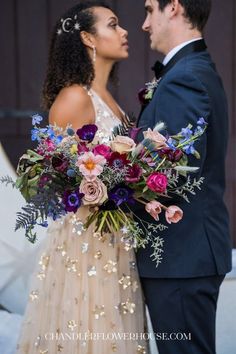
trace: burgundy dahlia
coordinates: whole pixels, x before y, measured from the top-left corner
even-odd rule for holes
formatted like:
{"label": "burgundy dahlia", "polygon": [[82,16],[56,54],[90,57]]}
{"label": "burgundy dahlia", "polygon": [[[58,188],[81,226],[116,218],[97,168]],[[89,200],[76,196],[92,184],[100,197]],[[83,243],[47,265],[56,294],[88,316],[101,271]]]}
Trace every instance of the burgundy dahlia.
{"label": "burgundy dahlia", "polygon": [[68,168],[69,164],[68,160],[61,154],[62,155],[54,156],[52,158],[52,165],[55,170],[62,173],[66,172]]}
{"label": "burgundy dahlia", "polygon": [[80,142],[79,144],[78,142],[77,149],[79,155],[81,154],[89,151],[89,149],[86,144],[85,142]]}
{"label": "burgundy dahlia", "polygon": [[183,153],[180,149],[176,149],[174,150],[170,148],[163,148],[158,152],[159,156],[163,158],[164,157],[166,156],[169,161],[174,162],[178,162],[183,157]]}
{"label": "burgundy dahlia", "polygon": [[129,167],[127,172],[126,179],[127,182],[135,183],[139,181],[142,174],[142,170],[141,168],[138,164],[134,164],[134,165]]}

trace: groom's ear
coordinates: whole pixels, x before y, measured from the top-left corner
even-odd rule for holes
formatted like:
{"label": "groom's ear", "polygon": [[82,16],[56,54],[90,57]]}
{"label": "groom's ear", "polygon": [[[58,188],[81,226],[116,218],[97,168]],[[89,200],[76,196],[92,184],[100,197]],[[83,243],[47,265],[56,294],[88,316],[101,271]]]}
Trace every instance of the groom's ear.
{"label": "groom's ear", "polygon": [[172,0],[170,4],[169,5],[170,9],[169,7],[169,13],[171,18],[175,17],[175,16],[180,13],[179,12],[183,10],[183,9],[179,1],[180,0]]}
{"label": "groom's ear", "polygon": [[93,48],[94,44],[93,38],[92,34],[89,33],[85,31],[81,31],[80,35],[82,43],[86,46],[90,48]]}

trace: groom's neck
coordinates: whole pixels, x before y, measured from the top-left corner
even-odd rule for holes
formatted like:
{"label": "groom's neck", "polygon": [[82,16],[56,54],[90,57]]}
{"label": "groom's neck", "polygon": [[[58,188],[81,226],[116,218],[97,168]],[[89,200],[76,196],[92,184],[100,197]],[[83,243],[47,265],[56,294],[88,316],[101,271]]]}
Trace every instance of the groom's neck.
{"label": "groom's neck", "polygon": [[184,28],[179,27],[181,28],[173,28],[173,30],[169,32],[168,40],[166,40],[166,44],[160,52],[164,55],[167,55],[171,50],[185,42],[200,38],[203,36],[201,32],[198,29]]}

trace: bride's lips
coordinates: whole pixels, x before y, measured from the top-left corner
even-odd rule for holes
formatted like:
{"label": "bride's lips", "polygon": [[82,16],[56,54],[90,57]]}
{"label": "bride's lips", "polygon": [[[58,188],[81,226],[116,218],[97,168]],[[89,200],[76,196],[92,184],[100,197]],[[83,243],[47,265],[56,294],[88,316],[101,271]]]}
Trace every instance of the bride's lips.
{"label": "bride's lips", "polygon": [[128,41],[127,41],[123,43],[122,46],[128,48],[129,48],[129,46]]}

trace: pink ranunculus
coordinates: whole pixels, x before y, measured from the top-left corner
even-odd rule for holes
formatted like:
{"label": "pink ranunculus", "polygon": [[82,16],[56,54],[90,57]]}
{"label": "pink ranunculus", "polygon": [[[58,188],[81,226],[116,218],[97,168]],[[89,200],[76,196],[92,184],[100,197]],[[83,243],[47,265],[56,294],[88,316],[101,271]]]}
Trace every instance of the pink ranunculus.
{"label": "pink ranunculus", "polygon": [[173,223],[177,223],[182,219],[183,215],[183,211],[178,207],[173,205],[174,206],[170,206],[166,209],[165,214],[166,221],[170,224]]}
{"label": "pink ranunculus", "polygon": [[157,149],[161,149],[167,147],[168,145],[166,143],[167,139],[161,134],[157,131],[152,131],[149,127],[148,130],[144,132],[143,133],[145,139],[149,139],[155,143]]}
{"label": "pink ranunculus", "polygon": [[85,152],[83,155],[79,156],[77,161],[76,164],[79,168],[80,171],[86,179],[91,181],[96,179],[97,176],[101,174],[103,170],[103,166],[106,164],[106,160],[103,156],[99,155],[94,155],[93,152]]}
{"label": "pink ranunculus", "polygon": [[111,152],[111,151],[110,147],[103,144],[100,144],[93,148],[93,153],[96,155],[101,155],[105,157],[106,159],[110,156]]}
{"label": "pink ranunculus", "polygon": [[167,176],[163,174],[158,172],[154,172],[148,177],[146,183],[149,189],[157,193],[164,193],[166,190],[168,182]]}
{"label": "pink ranunculus", "polygon": [[127,173],[126,178],[125,178],[127,182],[134,183],[138,182],[140,180],[142,173],[142,169],[138,164],[134,164],[134,165],[129,167]]}
{"label": "pink ranunculus", "polygon": [[117,135],[111,143],[111,148],[113,152],[117,152],[121,154],[131,152],[136,146],[134,140],[126,136],[123,136]]}
{"label": "pink ranunculus", "polygon": [[159,220],[159,216],[157,216],[161,213],[162,209],[162,204],[159,202],[154,200],[146,204],[145,209],[157,222]]}
{"label": "pink ranunculus", "polygon": [[85,179],[83,179],[80,185],[80,192],[84,194],[84,196],[82,200],[84,205],[100,205],[105,202],[108,198],[107,192],[107,188],[103,182],[97,178],[96,179],[92,181],[88,181]]}

